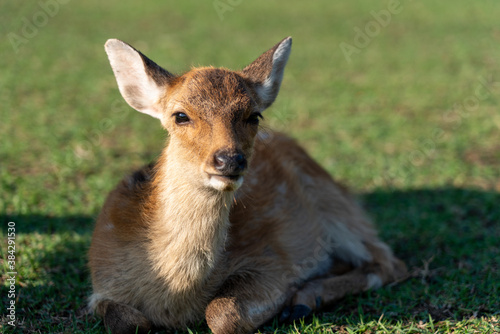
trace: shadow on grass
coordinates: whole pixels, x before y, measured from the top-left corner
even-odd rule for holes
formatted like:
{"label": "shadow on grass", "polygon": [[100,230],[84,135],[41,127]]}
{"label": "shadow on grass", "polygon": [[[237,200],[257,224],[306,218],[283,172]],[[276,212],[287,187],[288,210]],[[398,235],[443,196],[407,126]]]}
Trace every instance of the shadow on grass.
{"label": "shadow on grass", "polygon": [[406,262],[412,275],[410,279],[398,285],[346,298],[340,303],[329,308],[327,315],[344,322],[378,320],[383,313],[384,318],[393,320],[412,319],[428,321],[430,315],[435,321],[448,320],[459,320],[483,316],[488,317],[499,316],[500,309],[500,194],[495,192],[453,188],[399,191],[378,190],[361,195],[361,200],[378,227],[382,238],[392,247],[396,255]]}
{"label": "shadow on grass", "polygon": [[[500,306],[500,193],[466,189],[446,188],[438,189],[398,191],[378,190],[360,196],[364,205],[378,226],[381,236],[408,265],[413,277],[398,285],[346,298],[318,315],[322,320],[338,324],[345,324],[379,318],[383,313],[386,320],[428,320],[430,315],[437,320],[499,315]],[[56,217],[32,215],[9,216],[1,215],[3,233],[9,220],[16,222],[17,235],[18,279],[21,284],[18,288],[17,317],[24,322],[24,333],[36,328],[45,331],[73,328],[73,332],[99,332],[102,326],[96,320],[84,318],[80,313],[90,292],[89,273],[86,264],[94,218],[89,216],[72,216]],[[8,303],[6,285],[1,285],[2,307]]]}
{"label": "shadow on grass", "polygon": [[[94,222],[94,217],[81,215],[57,217],[41,215],[0,215],[2,230],[5,236],[7,222],[16,222],[16,269],[17,273],[16,286],[16,315],[18,322],[16,329],[7,325],[4,317],[2,321],[5,333],[58,332],[77,332],[78,328],[91,328],[98,322],[83,315],[83,309],[90,291],[89,272],[87,266],[87,251],[90,244],[91,233]],[[10,302],[7,292],[9,288],[3,284],[0,289],[2,308]]]}

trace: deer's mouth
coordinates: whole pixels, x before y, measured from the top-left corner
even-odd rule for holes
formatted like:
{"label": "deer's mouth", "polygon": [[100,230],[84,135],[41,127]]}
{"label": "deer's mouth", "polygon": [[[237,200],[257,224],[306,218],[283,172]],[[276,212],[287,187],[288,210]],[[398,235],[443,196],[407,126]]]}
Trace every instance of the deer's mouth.
{"label": "deer's mouth", "polygon": [[225,191],[233,191],[239,188],[243,182],[243,174],[222,175],[224,174],[208,174],[210,186],[218,190]]}
{"label": "deer's mouth", "polygon": [[243,175],[239,174],[230,175],[214,174],[209,174],[210,177],[214,177],[220,179],[220,180],[237,181]]}

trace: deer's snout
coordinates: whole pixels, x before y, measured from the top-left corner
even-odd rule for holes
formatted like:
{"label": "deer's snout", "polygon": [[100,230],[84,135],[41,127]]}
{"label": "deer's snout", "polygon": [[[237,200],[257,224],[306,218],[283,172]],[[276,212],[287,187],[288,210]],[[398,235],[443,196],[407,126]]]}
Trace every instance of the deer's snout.
{"label": "deer's snout", "polygon": [[223,175],[228,176],[235,176],[240,174],[246,169],[247,165],[247,161],[244,154],[240,150],[232,151],[220,150],[215,153],[213,158],[214,168],[218,171]]}

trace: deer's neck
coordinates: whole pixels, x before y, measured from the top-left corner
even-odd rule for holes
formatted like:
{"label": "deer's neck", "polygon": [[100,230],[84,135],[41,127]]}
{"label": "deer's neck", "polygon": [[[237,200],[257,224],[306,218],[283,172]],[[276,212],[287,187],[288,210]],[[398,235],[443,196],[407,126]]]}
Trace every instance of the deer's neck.
{"label": "deer's neck", "polygon": [[150,209],[151,232],[149,245],[149,253],[155,270],[160,278],[168,282],[169,290],[174,293],[186,293],[197,290],[206,282],[217,265],[225,242],[229,225],[229,213],[233,196],[233,192],[221,192],[206,188],[195,182],[186,173],[185,168],[176,162],[168,152],[164,152],[160,159],[157,172],[153,180],[154,187],[151,195],[154,203]]}

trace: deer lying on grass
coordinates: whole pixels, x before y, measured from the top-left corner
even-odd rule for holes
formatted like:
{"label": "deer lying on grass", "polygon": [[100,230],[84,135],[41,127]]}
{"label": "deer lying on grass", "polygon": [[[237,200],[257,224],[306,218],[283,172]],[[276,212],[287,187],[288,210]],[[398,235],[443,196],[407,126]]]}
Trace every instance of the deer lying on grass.
{"label": "deer lying on grass", "polygon": [[281,321],[298,319],[349,294],[357,293],[392,282],[405,275],[406,267],[377,236],[375,229],[348,192],[338,184],[290,138],[275,132],[258,132],[261,113],[272,104],[278,93],[293,41],[289,37],[280,42],[239,72],[213,67],[195,68],[180,76],[169,73],[126,43],[113,39],[107,41],[105,47],[121,93],[132,108],[160,119],[170,137],[158,161],[124,179],[110,194],[97,221],[89,254],[93,288],[89,305],[112,333],[145,333],[156,327],[182,328],[205,317],[213,333],[248,333],[281,312]]}

